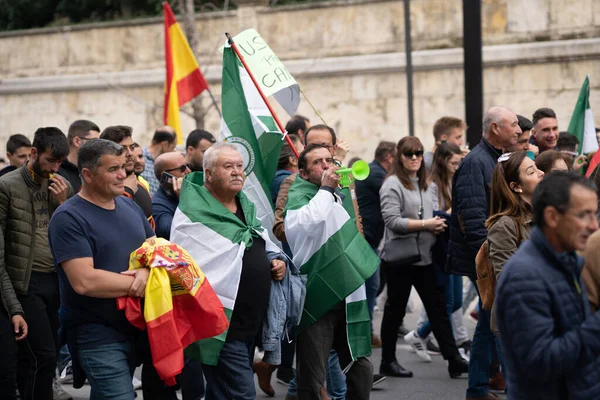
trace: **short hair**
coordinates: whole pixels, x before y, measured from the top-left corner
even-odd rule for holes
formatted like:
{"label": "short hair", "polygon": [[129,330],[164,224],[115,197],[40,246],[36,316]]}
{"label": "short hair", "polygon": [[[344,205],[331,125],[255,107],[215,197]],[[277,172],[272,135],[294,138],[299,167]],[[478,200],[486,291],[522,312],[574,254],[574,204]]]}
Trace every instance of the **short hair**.
{"label": "short hair", "polygon": [[564,131],[559,133],[559,136],[556,147],[560,150],[566,150],[574,148],[576,148],[580,143],[579,139],[577,137],[566,131]]}
{"label": "short hair", "polygon": [[317,124],[308,129],[304,134],[304,140],[305,146],[307,143],[307,139],[310,132],[318,130],[327,130],[330,132],[332,139],[332,145],[336,145],[337,140],[336,135],[334,129],[324,124]]}
{"label": "short hair", "polygon": [[315,150],[323,148],[329,151],[329,149],[327,146],[320,144],[312,144],[307,146],[304,150],[299,156],[298,162],[298,166],[299,170],[303,170],[306,171],[308,166],[307,157],[307,155]]}
{"label": "short hair", "polygon": [[[289,165],[289,157],[296,157],[296,154],[290,145],[286,140],[282,145],[278,161],[277,169],[279,170],[287,168]],[[287,135],[293,143],[294,147],[301,143],[301,138],[297,135]]]}
{"label": "short hair", "polygon": [[542,228],[545,226],[544,213],[546,207],[553,206],[562,213],[567,211],[570,205],[571,187],[578,185],[595,193],[597,189],[594,183],[583,176],[574,172],[556,171],[544,177],[534,191],[532,198],[532,204],[534,212],[534,222],[537,227]]}
{"label": "short hair", "polygon": [[443,135],[447,135],[454,129],[458,128],[462,129],[466,129],[466,125],[464,121],[458,118],[449,116],[445,116],[438,119],[435,123],[433,129],[433,134],[436,141],[440,141]]}
{"label": "short hair", "polygon": [[156,129],[152,139],[152,144],[156,144],[164,142],[173,143],[176,141],[176,134],[173,134],[169,129],[168,131],[166,127],[163,127]]}
{"label": "short hair", "polygon": [[396,148],[396,144],[392,142],[388,141],[381,141],[376,148],[374,158],[378,161],[383,161],[386,156],[391,154],[393,155]]}
{"label": "short hair", "polygon": [[41,154],[49,150],[51,151],[53,157],[58,158],[64,158],[70,153],[69,144],[67,138],[59,128],[55,127],[44,127],[37,129],[34,135],[34,139],[32,145],[37,150],[39,154]]}
{"label": "short hair", "polygon": [[121,125],[111,126],[104,129],[99,138],[111,141],[115,143],[121,143],[124,139],[128,137],[132,137],[132,128],[128,126]]}
{"label": "short hair", "polygon": [[499,107],[492,107],[484,114],[482,122],[482,132],[485,134],[490,132],[493,123],[500,125],[502,121],[502,113]]}
{"label": "short hair", "polygon": [[552,109],[548,108],[540,108],[534,112],[532,118],[532,122],[534,126],[537,125],[538,121],[545,118],[557,118],[555,113]]}
{"label": "short hair", "polygon": [[89,131],[95,131],[100,132],[100,128],[94,123],[88,120],[75,120],[69,127],[67,135],[68,140],[70,145],[71,145],[75,137],[86,137],[89,133]]}
{"label": "short hair", "polygon": [[6,144],[6,149],[7,153],[11,153],[12,154],[16,152],[19,148],[24,147],[31,147],[31,143],[29,139],[25,136],[21,134],[15,134],[10,136]]}
{"label": "short hair", "polygon": [[[542,171],[546,174],[549,174],[555,162],[560,159],[565,160],[563,156],[559,151],[553,150],[548,150],[539,154],[535,159],[536,168]],[[565,162],[570,169],[570,163],[565,161]]]}
{"label": "short hair", "polygon": [[233,144],[225,142],[217,142],[212,146],[204,153],[203,164],[203,170],[212,169],[217,160],[219,154],[222,150],[227,149],[234,150],[239,152],[238,148]]}
{"label": "short hair", "polygon": [[296,114],[286,123],[285,129],[288,134],[298,134],[300,130],[306,131],[306,124],[310,122],[309,119],[301,115]]}
{"label": "short hair", "polygon": [[186,149],[189,147],[197,148],[198,144],[203,140],[206,140],[212,143],[216,142],[214,135],[209,132],[205,130],[199,129],[191,131],[186,140]]}
{"label": "short hair", "polygon": [[528,131],[532,129],[534,125],[533,125],[532,121],[525,117],[521,115],[517,115],[518,120],[518,124],[522,132]]}
{"label": "short hair", "polygon": [[94,172],[100,165],[100,160],[103,155],[121,156],[124,152],[124,148],[117,143],[104,139],[99,139],[97,140],[87,141],[79,150],[77,158],[78,168],[79,174],[81,174],[84,167]]}

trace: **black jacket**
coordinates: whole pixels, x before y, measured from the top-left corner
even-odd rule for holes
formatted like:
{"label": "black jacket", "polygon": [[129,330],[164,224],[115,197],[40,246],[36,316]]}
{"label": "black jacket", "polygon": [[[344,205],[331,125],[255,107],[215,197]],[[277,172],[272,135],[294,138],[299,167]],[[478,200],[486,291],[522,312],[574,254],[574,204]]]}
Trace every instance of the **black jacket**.
{"label": "black jacket", "polygon": [[75,193],[79,193],[81,186],[81,179],[79,175],[78,167],[67,159],[65,159],[61,164],[58,170],[58,172],[62,177],[66,178],[71,185]]}
{"label": "black jacket", "polygon": [[375,249],[378,245],[383,237],[384,229],[384,223],[382,218],[379,192],[387,175],[386,171],[377,160],[375,160],[369,164],[370,168],[370,174],[364,181],[355,181],[357,199],[362,220],[364,236],[369,244]]}
{"label": "black jacket", "polygon": [[448,256],[447,269],[450,273],[476,278],[475,265],[475,257],[481,246],[487,237],[487,229],[484,224],[489,215],[491,184],[494,169],[501,154],[501,150],[494,148],[483,136],[480,142],[462,161],[453,178],[452,197],[452,212],[450,222],[450,238],[448,246]]}

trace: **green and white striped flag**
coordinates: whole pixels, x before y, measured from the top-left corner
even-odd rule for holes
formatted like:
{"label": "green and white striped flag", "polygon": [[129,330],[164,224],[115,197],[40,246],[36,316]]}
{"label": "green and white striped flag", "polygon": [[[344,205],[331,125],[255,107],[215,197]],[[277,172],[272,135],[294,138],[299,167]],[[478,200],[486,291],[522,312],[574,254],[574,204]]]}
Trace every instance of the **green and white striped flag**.
{"label": "green and white striped flag", "polygon": [[594,121],[592,111],[590,107],[589,96],[590,91],[589,80],[589,74],[585,79],[580,91],[567,131],[576,136],[581,144],[579,151],[580,154],[586,154],[594,152],[598,150],[598,142],[596,137]]}
{"label": "green and white striped flag", "polygon": [[272,233],[272,228],[274,220],[274,208],[270,194],[270,189],[277,167],[278,160],[284,136],[278,130],[276,124],[267,107],[232,48],[225,46],[223,54],[222,89],[222,115],[220,140],[236,145],[242,155],[244,163],[244,170],[247,177],[243,190],[248,199],[256,205],[257,216],[268,232],[274,242],[278,242]]}
{"label": "green and white striped flag", "polygon": [[[196,172],[187,176],[182,185],[179,204],[173,219],[170,240],[186,249],[204,273],[221,302],[228,318],[231,319],[240,280],[243,256],[247,247],[252,245],[252,236],[260,236],[266,241],[266,251],[282,253],[278,246],[273,243],[257,218],[254,204],[241,192],[238,196],[247,223],[245,224],[234,214],[212,196],[203,185],[203,173]],[[219,336],[198,341],[187,347],[185,351],[188,356],[199,359],[205,364],[216,365],[222,347],[227,335],[228,329]]]}
{"label": "green and white striped flag", "polygon": [[349,347],[354,360],[359,357],[370,355],[371,351],[370,321],[366,299],[364,282],[377,270],[379,259],[357,228],[351,197],[347,189],[341,190],[344,197],[343,202],[336,201],[331,193],[320,189],[317,185],[303,179],[298,175],[290,189],[284,216],[284,221],[286,236],[294,256],[292,261],[300,268],[300,272],[308,276],[306,287],[307,291],[302,317],[299,326],[300,331],[309,326],[330,310],[333,306],[341,301],[346,301],[347,326]]}

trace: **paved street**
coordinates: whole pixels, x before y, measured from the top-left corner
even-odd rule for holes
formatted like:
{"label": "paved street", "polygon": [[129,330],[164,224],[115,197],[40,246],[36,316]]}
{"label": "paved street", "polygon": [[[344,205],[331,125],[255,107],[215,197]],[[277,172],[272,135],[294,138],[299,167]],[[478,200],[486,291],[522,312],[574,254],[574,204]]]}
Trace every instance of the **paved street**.
{"label": "paved street", "polygon": [[[467,378],[457,379],[450,379],[445,362],[441,356],[433,356],[433,363],[423,363],[415,354],[410,352],[410,347],[400,338],[398,344],[398,359],[401,364],[414,372],[414,377],[409,379],[395,378],[388,378],[373,390],[371,400],[397,400],[408,399],[412,400],[427,399],[442,399],[453,400],[465,399],[465,392],[467,385]],[[86,386],[79,390],[75,390],[70,387],[65,386],[66,391],[74,395],[76,400],[88,399],[90,386]],[[415,326],[418,318],[419,307],[417,304],[412,314],[407,314],[405,319],[407,327],[411,328]],[[276,382],[273,375],[273,386],[276,392],[275,399],[284,399],[287,387]],[[371,359],[377,372],[381,356],[381,349],[374,349]],[[476,323],[468,316],[465,323],[472,335]],[[382,311],[375,311],[375,318],[376,330],[378,331],[382,316]],[[257,399],[267,399],[268,397],[261,392],[257,385]],[[142,392],[138,390],[138,399],[142,399]],[[139,376],[139,369],[135,374]]]}

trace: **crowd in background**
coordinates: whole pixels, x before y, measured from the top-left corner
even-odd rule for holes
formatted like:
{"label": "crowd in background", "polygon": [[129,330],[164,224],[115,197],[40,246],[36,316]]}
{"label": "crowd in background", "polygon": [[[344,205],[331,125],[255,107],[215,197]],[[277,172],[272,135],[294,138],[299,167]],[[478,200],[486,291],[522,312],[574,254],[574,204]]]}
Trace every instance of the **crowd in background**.
{"label": "crowd in background", "polygon": [[[0,172],[0,285],[3,304],[0,319],[0,343],[6,359],[0,368],[0,397],[8,399],[70,399],[61,385],[80,387],[87,378],[92,388],[92,398],[130,399],[141,385],[145,399],[176,399],[176,389],[181,387],[183,399],[255,398],[253,373],[257,373],[260,390],[274,397],[271,376],[290,386],[285,399],[367,399],[372,388],[388,377],[410,378],[414,374],[402,366],[396,356],[397,339],[402,336],[424,363],[438,353],[446,360],[450,379],[469,374],[466,399],[495,399],[501,391],[516,399],[587,399],[600,397],[599,280],[598,186],[600,174],[594,170],[589,181],[581,175],[588,158],[578,153],[580,143],[574,135],[559,129],[559,121],[551,108],[539,108],[530,120],[500,105],[485,112],[481,141],[470,150],[465,143],[466,123],[457,117],[441,117],[433,126],[434,147],[429,152],[417,137],[402,137],[398,142],[384,141],[378,143],[367,179],[355,181],[349,188],[356,193],[355,215],[345,207],[351,197],[340,191],[338,167],[355,162],[346,158],[351,149],[330,127],[297,115],[285,126],[291,142],[283,144],[270,192],[275,218],[272,234],[281,244],[281,253],[270,250],[271,240],[256,234],[246,244],[229,331],[216,365],[208,365],[188,356],[176,387],[164,385],[152,363],[146,334],[135,329],[116,307],[115,298],[123,296],[143,297],[147,281],[147,269],[128,271],[129,254],[154,237],[170,239],[185,176],[202,172],[207,193],[234,216],[231,225],[253,226],[256,217],[239,197],[245,178],[242,157],[233,145],[221,144],[206,130],[190,131],[183,150],[176,150],[176,133],[168,126],[157,129],[148,147],[136,144],[131,127],[118,125],[101,129],[91,121],[79,120],[72,123],[65,134],[58,128],[38,128],[31,142],[24,134],[11,135],[6,146],[6,165]],[[264,342],[263,320],[271,318],[272,284],[291,278],[291,262],[304,258],[311,234],[298,238],[301,228],[330,224],[331,214],[356,219],[356,231],[381,262],[376,272],[363,279],[371,333],[360,337],[374,348],[381,348],[382,360],[375,372],[366,354],[347,352],[345,331],[348,324],[343,302],[334,305],[294,340],[279,338],[280,363],[254,359],[254,348]],[[417,326],[408,328],[403,323],[413,286],[424,306]],[[474,296],[482,295],[472,315],[478,323],[471,339],[464,324],[464,313]],[[380,332],[373,331],[373,313],[378,295],[386,298]],[[292,205],[304,183],[311,194],[297,211]],[[133,370],[142,364],[142,382],[133,377]],[[489,268],[490,274],[482,283],[481,268]]]}

